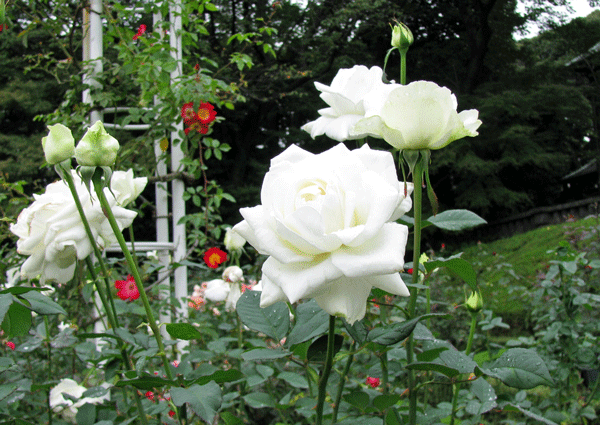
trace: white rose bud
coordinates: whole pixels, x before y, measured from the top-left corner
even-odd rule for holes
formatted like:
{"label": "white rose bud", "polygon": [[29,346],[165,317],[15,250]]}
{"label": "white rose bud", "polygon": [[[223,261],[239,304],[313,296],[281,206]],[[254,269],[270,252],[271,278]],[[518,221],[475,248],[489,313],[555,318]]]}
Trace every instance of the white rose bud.
{"label": "white rose bud", "polygon": [[46,160],[49,164],[54,165],[64,161],[72,157],[74,153],[74,139],[70,130],[70,129],[61,124],[57,124],[50,126],[48,126],[49,132],[47,136],[42,138],[42,144]]}
{"label": "white rose bud", "polygon": [[224,242],[225,248],[229,251],[238,251],[242,249],[246,242],[244,238],[236,232],[229,228],[225,232]]}
{"label": "white rose bud", "polygon": [[91,126],[75,148],[75,156],[79,165],[86,166],[110,166],[114,165],[119,147],[119,142],[113,137],[109,135],[100,121],[98,121],[92,126]]}

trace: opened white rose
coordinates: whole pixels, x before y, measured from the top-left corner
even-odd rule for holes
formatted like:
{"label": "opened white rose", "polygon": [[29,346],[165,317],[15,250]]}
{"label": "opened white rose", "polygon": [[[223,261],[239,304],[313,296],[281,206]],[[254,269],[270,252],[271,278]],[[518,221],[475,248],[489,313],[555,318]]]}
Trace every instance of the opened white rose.
{"label": "opened white rose", "polygon": [[398,272],[403,269],[408,230],[406,226],[393,222],[411,208],[412,203],[409,196],[413,189],[413,185],[398,181],[393,156],[388,152],[372,150],[366,144],[360,149],[349,151],[342,143],[316,156],[296,146],[291,146],[271,161],[271,167],[264,180],[261,192],[261,205],[240,210],[244,220],[233,228],[261,253],[270,256],[263,265],[261,306],[265,307],[278,301],[289,301],[293,303],[301,299],[315,298],[320,307],[332,315],[343,316],[350,324],[364,317],[367,299],[373,286],[397,295],[408,296],[409,292]]}
{"label": "opened white rose", "polygon": [[331,107],[318,110],[321,117],[304,125],[302,129],[310,133],[312,138],[324,134],[335,140],[340,141],[363,138],[368,133],[350,132],[356,123],[365,116],[365,109],[363,103],[364,97],[374,89],[384,85],[382,80],[383,72],[381,68],[375,66],[370,69],[362,65],[357,65],[350,69],[340,69],[329,87],[315,81],[316,88],[323,93],[319,96]]}
{"label": "opened white rose", "polygon": [[374,89],[364,98],[365,118],[357,122],[350,133],[358,135],[367,134],[382,138],[396,149],[439,149],[458,139],[469,136],[476,136],[481,122],[478,118],[478,111],[473,109],[457,113],[457,100],[450,90],[428,81],[417,81],[407,85],[392,84]]}
{"label": "opened white rose", "polygon": [[[39,276],[42,284],[45,280],[54,280],[60,283],[65,283],[72,279],[77,259],[84,259],[93,251],[70,191],[65,182],[58,181],[48,185],[44,194],[34,196],[35,202],[21,212],[16,223],[10,226],[11,232],[18,236],[17,250],[20,254],[29,256],[21,268],[21,275],[30,279]],[[117,185],[111,186],[114,195],[106,188],[105,193],[120,229],[130,226],[137,213],[123,208],[118,201],[129,202],[137,197],[147,182],[147,178],[137,178],[130,184],[119,184],[119,182],[130,181],[127,177],[128,173],[117,170],[112,176]],[[94,237],[101,248],[116,242],[112,229],[100,206],[100,202],[95,197],[90,199],[90,193],[75,171],[71,172],[86,216],[89,222]]]}
{"label": "opened white rose", "polygon": [[204,298],[209,301],[218,302],[225,301],[225,308],[227,311],[231,311],[235,310],[235,306],[241,295],[240,283],[236,282],[226,281],[222,279],[215,279],[207,282],[204,292]]}
{"label": "opened white rose", "polygon": [[[77,384],[77,382],[71,379],[63,379],[50,391],[49,400],[50,408],[52,408],[55,413],[60,413],[64,419],[72,423],[76,423],[76,415],[79,407],[80,407],[87,403],[94,404],[100,404],[105,400],[109,400],[110,394],[108,393],[101,397],[88,397],[81,399],[87,388]],[[63,396],[63,393],[81,400],[74,402],[70,399]],[[110,385],[106,383],[101,385],[106,388],[110,388]]]}

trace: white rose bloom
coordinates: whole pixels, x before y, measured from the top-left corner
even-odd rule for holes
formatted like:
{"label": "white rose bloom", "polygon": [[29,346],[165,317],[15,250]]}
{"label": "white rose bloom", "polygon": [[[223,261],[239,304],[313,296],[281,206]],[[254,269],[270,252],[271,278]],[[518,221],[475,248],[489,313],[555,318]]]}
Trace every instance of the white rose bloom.
{"label": "white rose bloom", "polygon": [[350,324],[364,317],[367,299],[373,286],[397,295],[408,296],[409,292],[398,272],[403,269],[408,230],[406,226],[393,222],[410,209],[413,185],[398,181],[393,156],[388,152],[371,150],[368,145],[350,152],[342,143],[328,151],[315,155],[295,146],[291,146],[271,161],[271,167],[264,180],[261,192],[262,205],[239,210],[245,220],[235,226],[234,230],[239,233],[262,254],[271,255],[263,265],[261,306],[265,307],[278,301],[289,301],[293,303],[301,299],[313,298],[328,314],[345,317]]}
{"label": "white rose bloom", "polygon": [[457,101],[455,95],[448,89],[428,81],[417,81],[405,86],[396,84],[384,86],[370,92],[365,98],[365,118],[357,122],[350,133],[360,135],[365,133],[383,139],[397,149],[439,149],[458,139],[468,136],[472,137],[478,134],[477,130],[482,123],[478,118],[478,111],[474,109],[457,113]]}
{"label": "white rose bloom", "polygon": [[[76,423],[76,415],[79,407],[80,407],[87,403],[98,404],[109,399],[110,394],[108,393],[101,397],[87,397],[80,400],[75,403],[71,400],[63,396],[63,392],[75,398],[81,398],[83,393],[88,389],[77,384],[77,382],[71,379],[62,379],[50,392],[50,398],[49,402],[51,407],[55,413],[60,413],[64,419],[72,423]],[[106,383],[101,385],[106,388],[110,387],[110,385]]]}
{"label": "white rose bloom", "polygon": [[[35,202],[21,212],[16,223],[10,226],[11,232],[18,236],[17,251],[21,254],[29,256],[21,268],[21,275],[30,279],[39,276],[42,284],[45,280],[54,280],[60,283],[65,283],[72,279],[77,259],[84,259],[93,251],[68,186],[62,180],[48,185],[44,194],[34,196]],[[116,243],[111,227],[101,208],[100,203],[95,197],[91,198],[89,192],[75,171],[72,171],[75,186],[93,234],[100,248]],[[120,229],[130,226],[137,213],[126,209],[119,205],[118,199],[132,200],[132,193],[139,194],[140,181],[147,181],[140,178],[136,183],[130,186],[122,185],[113,189],[114,196],[106,187],[105,193]],[[118,181],[122,178],[120,170],[112,175]]]}
{"label": "white rose bloom", "polygon": [[373,90],[385,85],[382,80],[383,72],[381,68],[375,66],[370,69],[362,65],[357,65],[350,69],[340,69],[329,87],[315,81],[316,88],[322,92],[320,96],[330,107],[319,110],[320,118],[305,125],[301,128],[309,133],[312,138],[324,134],[333,139],[339,141],[363,138],[369,133],[351,133],[350,131],[358,121],[366,116],[363,100],[366,95]]}
{"label": "white rose bloom", "polygon": [[146,177],[140,178],[134,178],[133,170],[131,168],[125,172],[121,171],[117,171],[112,174],[110,185],[112,190],[116,197],[117,204],[124,207],[126,206],[134,200],[141,194],[145,187],[148,179]]}

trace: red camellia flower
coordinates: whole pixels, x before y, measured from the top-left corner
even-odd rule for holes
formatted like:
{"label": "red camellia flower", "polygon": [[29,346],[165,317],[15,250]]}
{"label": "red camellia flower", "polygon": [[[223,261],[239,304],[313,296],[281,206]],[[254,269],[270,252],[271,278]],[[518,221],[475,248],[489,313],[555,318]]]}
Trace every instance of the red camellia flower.
{"label": "red camellia flower", "polygon": [[227,261],[227,254],[223,251],[218,248],[214,247],[206,251],[203,258],[208,267],[215,269],[221,264]]}
{"label": "red camellia flower", "polygon": [[377,388],[380,384],[380,380],[379,378],[369,377],[366,380],[366,384],[370,385],[373,388]]}
{"label": "red camellia flower", "polygon": [[128,275],[127,280],[121,281],[115,281],[115,287],[120,290],[117,292],[117,296],[121,299],[125,301],[132,301],[139,298],[140,294],[134,279],[132,275]]}
{"label": "red camellia flower", "polygon": [[15,344],[12,342],[8,341],[4,344],[12,350],[14,351],[15,349]]}
{"label": "red camellia flower", "polygon": [[181,115],[187,128],[184,131],[187,136],[190,131],[196,131],[202,134],[206,134],[209,128],[209,124],[214,121],[217,114],[213,105],[207,102],[201,102],[197,112],[193,106],[193,102],[185,103],[181,110]]}

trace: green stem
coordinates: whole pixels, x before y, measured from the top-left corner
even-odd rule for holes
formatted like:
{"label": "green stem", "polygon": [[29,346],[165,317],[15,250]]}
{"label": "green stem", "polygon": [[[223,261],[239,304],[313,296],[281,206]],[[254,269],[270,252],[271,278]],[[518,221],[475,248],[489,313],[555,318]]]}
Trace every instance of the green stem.
{"label": "green stem", "polygon": [[[413,194],[414,204],[414,233],[413,256],[413,265],[412,284],[418,284],[419,274],[420,247],[421,237],[421,220],[422,198],[422,187],[423,171],[422,158],[418,158],[413,171],[413,176],[414,190]],[[416,425],[417,400],[417,394],[415,386],[415,372],[409,369],[408,374],[409,408],[409,425]],[[412,287],[408,307],[408,319],[412,319],[415,315],[417,295],[418,295],[418,288]],[[414,355],[414,339],[412,333],[407,340],[407,364],[413,363]]]}
{"label": "green stem", "polygon": [[[334,425],[337,421],[337,417],[340,403],[347,376],[349,372],[353,359],[354,355],[352,353],[346,362],[346,364],[342,373],[338,387],[338,391],[336,397],[333,410],[332,420],[331,424]],[[355,348],[356,343],[354,341],[349,351],[353,352]]]}
{"label": "green stem", "polygon": [[[477,322],[477,313],[471,313],[471,322],[469,336],[467,342],[467,346],[465,351],[465,355],[469,356],[471,351],[475,333]],[[454,425],[456,416],[459,395],[461,384],[460,382],[453,385],[453,394],[452,409],[450,425]]]}
{"label": "green stem", "polygon": [[406,63],[407,51],[402,52],[401,50],[400,52],[401,56],[400,77],[400,84],[402,85],[406,85]]}
{"label": "green stem", "polygon": [[[70,170],[66,170],[62,173],[63,179],[67,182],[77,208],[85,230],[89,240],[94,250],[94,254],[100,265],[103,275],[106,288],[106,294],[100,285],[96,285],[109,322],[112,328],[115,329],[119,327],[118,320],[114,303],[110,294],[110,284],[108,278],[108,271],[102,258],[102,254],[97,245],[85,214],[74,183]],[[142,425],[148,425],[145,412],[139,396],[134,390],[134,396]],[[120,349],[123,362],[127,370],[134,370],[130,362],[128,356],[123,345]],[[88,268],[94,282],[99,282],[91,258],[88,256],[86,260]]]}
{"label": "green stem", "polygon": [[[108,280],[108,271],[102,258],[102,254],[97,244],[92,232],[88,221],[86,217],[71,174],[69,170],[65,170],[63,177],[66,181],[76,205],[86,233],[94,252],[94,254],[101,268],[105,283],[107,293],[110,294],[110,284]],[[110,325],[115,329],[119,326],[115,307],[111,297],[107,297],[110,299],[110,309],[106,294],[102,290],[100,286],[96,285],[107,315]],[[93,275],[94,281],[96,281],[93,264],[91,262],[88,255],[88,268]]]}
{"label": "green stem", "polygon": [[94,188],[97,196],[101,204],[104,213],[108,219],[114,234],[122,250],[126,260],[129,266],[139,292],[146,314],[148,320],[158,346],[160,356],[163,362],[163,366],[165,373],[169,380],[173,380],[173,377],[169,362],[166,356],[164,345],[162,339],[161,334],[158,328],[147,296],[136,264],[129,250],[126,245],[126,242],[119,227],[109,204],[103,191],[102,177],[101,173],[96,172],[93,177]]}
{"label": "green stem", "polygon": [[[51,365],[51,353],[50,334],[50,330],[49,325],[48,318],[45,314],[43,317],[45,328],[45,334],[46,332],[45,341],[47,350],[48,364],[48,371],[47,369],[48,375],[48,382],[52,382],[52,373],[50,365]],[[50,394],[48,391],[47,404],[49,418],[48,425],[52,425],[52,421],[53,413],[52,409],[50,405]]]}
{"label": "green stem", "polygon": [[333,363],[335,334],[335,316],[330,316],[329,321],[329,327],[326,359],[323,371],[319,380],[318,391],[318,397],[316,409],[316,425],[322,425],[323,421],[323,410],[326,393],[327,382],[330,374]]}

